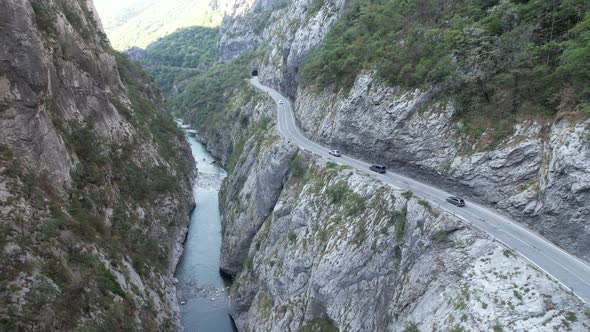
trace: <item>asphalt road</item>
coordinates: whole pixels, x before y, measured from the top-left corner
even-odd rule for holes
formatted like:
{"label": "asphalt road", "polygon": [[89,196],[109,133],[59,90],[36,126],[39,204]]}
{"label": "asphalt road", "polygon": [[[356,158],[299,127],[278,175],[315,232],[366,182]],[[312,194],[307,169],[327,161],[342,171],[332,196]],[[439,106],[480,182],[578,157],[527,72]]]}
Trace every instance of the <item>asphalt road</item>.
{"label": "asphalt road", "polygon": [[442,190],[390,171],[385,174],[378,174],[368,170],[370,163],[343,155],[335,158],[328,153],[330,149],[322,146],[306,138],[298,127],[289,101],[276,91],[261,84],[257,77],[252,77],[251,84],[274,99],[278,106],[278,129],[280,134],[304,149],[343,165],[347,165],[368,173],[372,176],[398,189],[411,190],[415,195],[425,199],[458,217],[468,224],[486,233],[492,238],[515,251],[572,291],[586,303],[590,303],[590,266],[574,256],[566,252],[549,241],[511,220],[487,208],[466,200],[466,206],[462,208],[454,206],[445,200],[452,195]]}

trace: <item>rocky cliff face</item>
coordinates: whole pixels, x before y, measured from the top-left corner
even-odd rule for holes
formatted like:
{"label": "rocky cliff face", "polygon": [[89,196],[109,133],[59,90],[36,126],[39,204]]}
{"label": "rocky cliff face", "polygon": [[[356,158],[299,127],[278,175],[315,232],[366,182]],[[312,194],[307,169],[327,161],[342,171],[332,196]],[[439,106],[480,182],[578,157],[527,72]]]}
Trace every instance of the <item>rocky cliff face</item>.
{"label": "rocky cliff face", "polygon": [[[489,330],[503,328],[507,330],[586,329],[590,319],[584,316],[585,306],[560,288],[551,280],[508,250],[467,228],[460,222],[407,193],[394,191],[367,177],[322,161],[309,161],[295,158],[306,170],[303,176],[292,172],[273,210],[253,239],[247,259],[231,290],[232,314],[241,330],[289,331],[302,330],[380,331],[423,330]],[[570,325],[567,315],[581,318]]]}
{"label": "rocky cliff face", "polygon": [[265,54],[259,66],[260,76],[267,82],[279,87],[291,97],[295,97],[297,87],[295,79],[299,67],[310,50],[319,45],[339,15],[343,13],[346,4],[344,0],[322,2],[318,1],[296,0],[292,1],[228,1],[232,6],[226,3],[225,8],[237,8],[232,11],[225,10],[226,15],[220,28],[221,37],[219,47],[220,61],[224,62],[230,60],[244,50],[260,48],[265,49]]}
{"label": "rocky cliff face", "polygon": [[590,216],[588,203],[590,159],[588,140],[590,122],[583,117],[566,115],[553,120],[524,120],[516,124],[512,134],[499,141],[493,139],[493,129],[476,139],[466,134],[465,124],[456,120],[453,100],[440,99],[440,88],[410,91],[384,85],[371,71],[358,76],[351,90],[336,91],[297,86],[296,77],[299,67],[311,49],[319,45],[334,22],[346,9],[346,1],[334,1],[319,3],[312,1],[293,1],[282,6],[272,6],[265,2],[236,2],[244,13],[224,19],[221,30],[220,54],[223,61],[231,58],[244,49],[259,47],[266,51],[258,67],[261,81],[280,89],[295,101],[297,117],[308,136],[323,143],[369,161],[379,162],[492,207],[518,220],[579,257],[589,261],[589,229],[586,221]]}
{"label": "rocky cliff face", "polygon": [[[276,134],[274,108],[268,99],[254,96],[252,90],[244,90],[236,98],[242,102],[226,114],[225,138],[209,143],[226,162],[230,172],[221,193],[223,237],[221,270],[236,277],[231,290],[231,313],[240,331],[342,331],[505,330],[513,331],[587,329],[590,324],[587,306],[513,252],[466,226],[460,221],[408,192],[397,191],[368,176],[301,152]],[[249,118],[247,125],[236,119]]]}
{"label": "rocky cliff face", "polygon": [[490,146],[491,136],[485,133],[476,141],[461,132],[462,123],[453,118],[455,110],[452,103],[438,100],[430,91],[405,91],[395,88],[387,88],[367,74],[359,77],[350,92],[336,95],[329,92],[318,92],[302,87],[299,91],[296,107],[301,127],[314,139],[367,160],[383,163],[476,200],[511,215],[569,251],[587,260],[590,246],[587,220],[590,215],[588,201],[590,193],[590,146],[587,138],[590,128],[590,120],[582,121],[566,116],[549,123],[527,120],[516,125],[514,134]]}
{"label": "rocky cliff face", "polygon": [[3,0],[0,16],[0,60],[0,240],[1,278],[0,330],[71,330],[77,327],[111,330],[150,330],[157,326],[174,330],[177,321],[176,304],[172,275],[186,226],[188,211],[192,205],[190,186],[194,164],[182,134],[162,108],[163,102],[152,82],[125,57],[113,53],[90,0],[71,1]]}

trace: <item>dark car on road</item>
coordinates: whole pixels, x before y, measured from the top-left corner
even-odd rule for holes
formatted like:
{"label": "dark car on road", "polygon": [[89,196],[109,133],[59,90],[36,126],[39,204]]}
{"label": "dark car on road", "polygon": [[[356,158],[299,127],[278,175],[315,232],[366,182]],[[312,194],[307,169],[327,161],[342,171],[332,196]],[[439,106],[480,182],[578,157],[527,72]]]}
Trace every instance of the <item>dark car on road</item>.
{"label": "dark car on road", "polygon": [[450,197],[449,197],[445,200],[448,202],[459,207],[464,207],[465,205],[465,201],[461,198],[452,196]]}
{"label": "dark car on road", "polygon": [[382,165],[373,165],[368,168],[372,171],[383,174],[386,173],[386,166]]}

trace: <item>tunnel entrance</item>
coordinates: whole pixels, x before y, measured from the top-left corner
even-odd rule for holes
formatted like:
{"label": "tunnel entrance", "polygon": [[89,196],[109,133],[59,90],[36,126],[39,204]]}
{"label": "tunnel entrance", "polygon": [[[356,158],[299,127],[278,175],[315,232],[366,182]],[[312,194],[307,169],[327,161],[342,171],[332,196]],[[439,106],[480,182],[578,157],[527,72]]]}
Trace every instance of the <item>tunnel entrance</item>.
{"label": "tunnel entrance", "polygon": [[258,70],[256,69],[252,71],[252,75],[253,77],[258,76]]}

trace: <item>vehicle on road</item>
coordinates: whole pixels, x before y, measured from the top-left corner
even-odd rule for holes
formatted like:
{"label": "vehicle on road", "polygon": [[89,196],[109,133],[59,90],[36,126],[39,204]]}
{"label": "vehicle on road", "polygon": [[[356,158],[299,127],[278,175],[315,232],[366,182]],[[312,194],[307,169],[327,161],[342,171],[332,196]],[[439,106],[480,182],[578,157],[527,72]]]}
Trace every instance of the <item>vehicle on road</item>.
{"label": "vehicle on road", "polygon": [[283,104],[283,101],[281,100],[280,99],[278,103],[280,104]]}
{"label": "vehicle on road", "polygon": [[341,152],[338,150],[331,150],[330,149],[329,154],[336,157],[341,157]]}
{"label": "vehicle on road", "polygon": [[385,174],[386,172],[386,166],[382,165],[373,165],[368,168],[372,171],[382,174]]}
{"label": "vehicle on road", "polygon": [[453,196],[449,197],[445,200],[448,202],[459,207],[464,207],[465,205],[465,201],[461,198]]}

